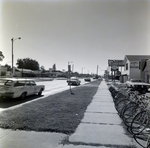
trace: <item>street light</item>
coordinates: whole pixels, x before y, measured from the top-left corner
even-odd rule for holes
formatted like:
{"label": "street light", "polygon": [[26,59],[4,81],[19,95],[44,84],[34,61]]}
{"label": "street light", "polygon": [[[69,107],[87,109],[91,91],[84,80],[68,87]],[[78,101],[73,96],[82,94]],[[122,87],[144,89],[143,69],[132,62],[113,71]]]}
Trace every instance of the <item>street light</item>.
{"label": "street light", "polygon": [[13,38],[11,39],[12,43],[12,77],[13,75],[13,63],[14,59],[13,50],[13,42],[18,39],[21,39],[21,37],[19,37],[15,39]]}
{"label": "street light", "polygon": [[83,75],[85,67],[82,67],[81,72]]}

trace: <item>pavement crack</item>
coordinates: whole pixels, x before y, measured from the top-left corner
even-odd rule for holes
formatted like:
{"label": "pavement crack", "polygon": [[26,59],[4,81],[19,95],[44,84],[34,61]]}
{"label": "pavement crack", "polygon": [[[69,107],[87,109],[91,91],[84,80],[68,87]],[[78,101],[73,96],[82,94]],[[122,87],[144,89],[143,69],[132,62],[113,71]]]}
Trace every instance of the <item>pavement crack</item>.
{"label": "pavement crack", "polygon": [[12,133],[10,130],[9,132],[5,134],[2,136],[0,136],[0,140],[1,139],[6,136]]}

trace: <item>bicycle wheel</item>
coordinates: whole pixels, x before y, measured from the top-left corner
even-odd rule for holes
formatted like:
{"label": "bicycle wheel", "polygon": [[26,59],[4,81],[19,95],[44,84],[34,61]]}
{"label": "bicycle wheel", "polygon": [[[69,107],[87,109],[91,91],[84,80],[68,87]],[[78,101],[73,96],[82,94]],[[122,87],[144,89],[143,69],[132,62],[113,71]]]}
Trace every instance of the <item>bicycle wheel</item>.
{"label": "bicycle wheel", "polygon": [[128,103],[124,105],[120,112],[120,117],[123,118],[123,114],[126,108],[130,103]]}
{"label": "bicycle wheel", "polygon": [[116,104],[116,101],[117,103],[120,99],[121,98],[123,97],[123,93],[122,95],[119,91],[113,98],[114,103]]}
{"label": "bicycle wheel", "polygon": [[124,97],[126,96],[123,96],[114,101],[115,105],[117,106],[119,102],[127,98]]}
{"label": "bicycle wheel", "polygon": [[134,117],[132,122],[131,125],[131,132],[134,134],[139,134],[148,126],[149,122],[149,116],[147,112],[146,111],[142,111],[140,112]]}
{"label": "bicycle wheel", "polygon": [[115,106],[117,111],[118,111],[119,115],[121,115],[121,112],[125,105],[129,103],[129,100],[128,99],[124,99],[122,100],[119,102],[117,102],[119,103],[115,105],[117,106]]}
{"label": "bicycle wheel", "polygon": [[134,138],[135,140],[141,147],[146,148],[150,148],[150,133],[148,134],[144,134],[134,135]]}
{"label": "bicycle wheel", "polygon": [[129,102],[125,104],[120,113],[121,118],[123,118],[125,110],[130,106],[134,106],[132,104],[134,103],[131,102],[130,104],[130,100]]}
{"label": "bicycle wheel", "polygon": [[137,114],[142,111],[144,110],[140,107],[139,106],[138,104],[131,102],[133,103],[131,103],[125,108],[122,116],[124,124],[129,127],[130,127],[133,120],[133,119],[136,115]]}
{"label": "bicycle wheel", "polygon": [[130,127],[131,125],[131,123],[133,119],[137,113],[138,108],[137,110],[138,105],[134,103],[130,103],[127,105],[126,106],[122,114],[122,118],[125,125]]}

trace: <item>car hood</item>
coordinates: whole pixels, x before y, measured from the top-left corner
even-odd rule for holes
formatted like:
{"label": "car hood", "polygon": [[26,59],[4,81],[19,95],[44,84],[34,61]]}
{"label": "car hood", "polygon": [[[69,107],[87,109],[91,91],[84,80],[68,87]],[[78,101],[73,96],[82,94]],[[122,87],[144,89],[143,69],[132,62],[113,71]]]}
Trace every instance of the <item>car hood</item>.
{"label": "car hood", "polygon": [[149,83],[139,82],[133,82],[127,81],[126,84],[135,85],[145,85],[150,86],[150,84]]}

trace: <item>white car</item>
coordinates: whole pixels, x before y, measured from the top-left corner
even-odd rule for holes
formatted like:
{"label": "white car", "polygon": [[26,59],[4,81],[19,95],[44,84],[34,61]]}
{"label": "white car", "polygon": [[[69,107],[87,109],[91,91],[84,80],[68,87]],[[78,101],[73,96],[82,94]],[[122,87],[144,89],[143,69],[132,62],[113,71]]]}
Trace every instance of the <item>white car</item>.
{"label": "white car", "polygon": [[142,80],[136,79],[131,79],[131,80],[126,82],[126,86],[130,88],[134,88],[134,89],[139,91],[143,91],[147,92],[150,87],[150,84],[148,83],[143,82]]}
{"label": "white car", "polygon": [[35,94],[41,95],[42,93],[43,90],[44,92],[45,86],[43,85],[37,85],[34,80],[29,79],[25,79],[9,78],[1,78],[0,81],[0,97],[19,98],[17,97],[19,97],[23,99],[27,96]]}

